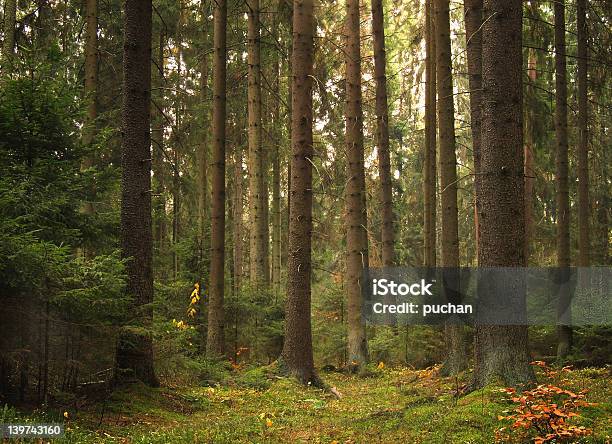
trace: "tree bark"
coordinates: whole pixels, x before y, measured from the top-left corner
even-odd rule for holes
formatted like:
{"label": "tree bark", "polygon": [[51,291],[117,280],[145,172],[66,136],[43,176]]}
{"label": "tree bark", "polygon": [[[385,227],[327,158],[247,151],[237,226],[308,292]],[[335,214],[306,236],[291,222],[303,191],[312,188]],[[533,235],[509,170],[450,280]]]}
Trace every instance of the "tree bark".
{"label": "tree bark", "polygon": [[578,198],[579,252],[578,265],[582,267],[590,267],[590,217],[589,210],[590,206],[589,193],[588,144],[588,68],[587,63],[588,51],[587,44],[588,32],[586,20],[586,14],[587,4],[586,0],[577,0],[577,34],[578,46],[577,50],[578,64],[578,127],[579,131],[578,148]]}
{"label": "tree bark", "polygon": [[16,22],[17,0],[5,0],[4,5],[4,28],[3,26],[4,38],[2,49],[4,70],[6,73],[6,65],[10,65],[12,57],[14,53],[15,39],[15,26]]}
{"label": "tree bark", "polygon": [[423,175],[424,181],[424,266],[431,267],[436,267],[436,178],[437,174],[436,157],[436,145],[437,141],[436,126],[436,53],[435,30],[433,12],[433,0],[426,0],[425,26],[426,30],[426,82],[425,105],[425,144],[424,167]]}
{"label": "tree bark", "polygon": [[[479,263],[480,267],[524,267],[524,203],[522,109],[522,0],[483,0],[482,46],[482,82],[481,171],[487,173],[476,176],[478,183],[479,220],[480,224]],[[473,387],[482,387],[501,378],[506,385],[515,385],[534,381],[534,373],[529,364],[528,331],[526,326],[477,325],[475,337],[475,363]]]}
{"label": "tree bark", "polygon": [[[279,125],[280,111],[280,103],[277,97],[270,97],[273,100],[270,132],[271,130],[272,158],[272,262],[272,284],[276,295],[280,294],[281,266],[281,229],[282,223],[281,206],[280,183],[280,146],[281,134]],[[273,58],[272,66],[274,91],[280,92],[280,63],[278,51],[274,51],[272,56]],[[273,32],[274,40],[278,42],[278,21],[275,16],[273,23]]]}
{"label": "tree bark", "polygon": [[224,329],[224,266],[225,244],[225,173],[226,129],[225,125],[226,115],[226,64],[227,50],[226,46],[227,8],[227,0],[217,0],[214,7],[213,80],[213,120],[212,124],[213,150],[211,169],[212,181],[211,236],[211,256],[209,294],[208,327],[206,350],[208,355],[222,356],[225,350]]}
{"label": "tree bark", "polygon": [[[565,0],[556,0],[554,4],[555,39],[555,83],[556,87],[555,100],[556,165],[556,198],[557,220],[557,264],[561,272],[570,266],[570,235],[569,230],[570,220],[568,166],[567,100],[566,46],[565,41]],[[560,323],[558,327],[558,340],[557,357],[564,358],[569,352],[572,345],[572,331],[570,326]],[[569,295],[564,292],[559,297],[559,315],[569,309],[568,299]]]}
{"label": "tree bark", "polygon": [[[437,81],[438,107],[438,119],[440,143],[440,153],[439,160],[442,214],[441,215],[442,231],[441,236],[442,249],[441,266],[451,268],[459,267],[458,213],[457,202],[457,183],[454,116],[454,103],[451,48],[450,31],[450,0],[434,0],[435,16]],[[446,324],[445,331],[447,356],[442,370],[444,374],[455,374],[467,368],[467,352],[465,342],[465,334],[462,326]],[[452,303],[461,303],[452,299]]]}
{"label": "tree bark", "polygon": [[389,118],[387,94],[386,65],[384,22],[384,13],[382,0],[372,0],[372,26],[374,49],[374,64],[376,87],[376,112],[377,126],[376,141],[378,153],[378,161],[381,192],[381,198],[383,210],[382,219],[382,260],[383,266],[393,266],[395,261],[394,243],[395,239],[392,191],[392,183],[389,138]]}
{"label": "tree bark", "polygon": [[317,381],[313,358],[311,324],[311,293],[312,177],[313,136],[312,131],[313,116],[312,105],[312,91],[314,39],[313,0],[293,0],[293,44],[292,63],[293,67],[292,86],[292,177],[290,193],[292,197],[290,210],[287,296],[285,322],[285,339],[281,357],[289,372],[304,384]]}
{"label": "tree bark", "polygon": [[346,207],[346,225],[347,247],[345,287],[348,307],[348,356],[349,364],[357,368],[367,362],[367,344],[365,326],[362,320],[362,306],[361,281],[363,269],[368,267],[368,248],[364,158],[363,123],[361,81],[360,18],[359,0],[347,0],[347,10],[345,27],[346,39],[345,61],[346,71],[346,144],[348,163],[348,180],[345,191]]}
{"label": "tree bark", "polygon": [[[208,219],[208,177],[207,173],[208,167],[208,134],[207,130],[208,126],[208,108],[206,107],[203,113],[201,137],[197,152],[198,158],[197,194],[198,198],[198,217],[201,241],[203,246],[206,235],[206,231]],[[203,28],[203,37],[205,44],[205,50],[201,56],[200,67],[200,95],[201,101],[204,105],[207,99],[208,91],[208,56],[206,52],[208,48],[208,22],[205,18],[202,24]],[[207,2],[203,0],[201,6],[204,14]]]}
{"label": "tree bark", "polygon": [[249,217],[251,221],[250,238],[250,282],[257,287],[266,287],[269,281],[269,271],[266,266],[267,244],[268,240],[266,236],[267,228],[267,220],[265,213],[267,195],[265,194],[264,177],[264,156],[262,142],[262,127],[261,110],[262,106],[261,91],[260,24],[260,0],[247,0],[248,16],[247,44],[248,54],[248,107],[249,183]]}
{"label": "tree bark", "polygon": [[[122,113],[123,134],[121,158],[122,163],[121,238],[122,256],[129,259],[126,266],[127,276],[126,290],[133,299],[134,317],[140,319],[145,327],[149,327],[152,320],[151,304],[153,300],[151,196],[150,104],[151,94],[151,51],[152,1],[125,0],[124,17],[124,66],[123,71],[124,83]],[[126,377],[134,377],[151,386],[158,386],[158,381],[154,373],[152,340],[149,335],[125,330],[119,336],[116,358],[117,380]]]}

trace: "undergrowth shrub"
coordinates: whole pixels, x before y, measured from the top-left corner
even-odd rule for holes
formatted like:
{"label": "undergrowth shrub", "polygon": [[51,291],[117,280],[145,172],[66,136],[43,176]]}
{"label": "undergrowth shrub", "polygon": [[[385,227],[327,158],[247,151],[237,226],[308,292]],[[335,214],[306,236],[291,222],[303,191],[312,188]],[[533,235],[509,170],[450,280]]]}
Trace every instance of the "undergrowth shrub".
{"label": "undergrowth shrub", "polygon": [[[502,427],[496,431],[496,441],[501,442],[521,442],[532,441],[537,444],[574,442],[578,439],[592,434],[592,430],[574,423],[571,419],[580,417],[579,412],[581,408],[596,405],[585,401],[586,390],[576,393],[558,386],[551,383],[540,384],[533,389],[519,393],[513,388],[506,388],[501,390],[511,396],[509,400],[514,404],[512,409],[505,415],[497,416],[500,421],[508,422],[507,426]],[[535,361],[533,364],[541,368],[547,380],[552,383],[560,373],[541,361]],[[567,372],[571,371],[569,367],[564,367],[560,372]]]}

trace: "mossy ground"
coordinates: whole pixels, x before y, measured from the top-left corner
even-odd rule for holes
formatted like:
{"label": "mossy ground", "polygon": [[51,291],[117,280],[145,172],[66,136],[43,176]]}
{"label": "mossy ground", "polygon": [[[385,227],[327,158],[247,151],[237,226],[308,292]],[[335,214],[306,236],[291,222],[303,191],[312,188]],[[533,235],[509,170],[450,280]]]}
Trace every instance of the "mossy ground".
{"label": "mossy ground", "polygon": [[[63,412],[56,413],[66,424],[67,436],[55,442],[88,443],[394,443],[492,443],[495,439],[495,430],[504,425],[496,418],[511,406],[503,394],[493,387],[456,397],[457,390],[469,378],[441,378],[433,371],[416,371],[404,368],[375,369],[368,378],[329,372],[321,374],[326,383],[337,388],[343,396],[339,399],[329,392],[301,386],[291,379],[276,377],[267,372],[258,370],[236,375],[222,386],[151,389],[138,385],[116,392],[108,402],[89,405],[79,410],[68,411],[68,419],[63,419]],[[586,369],[569,372],[563,382],[565,388],[577,390],[589,389],[587,400],[599,404],[584,410],[576,422],[594,430],[594,434],[583,442],[609,442],[612,432],[612,394],[608,369]]]}

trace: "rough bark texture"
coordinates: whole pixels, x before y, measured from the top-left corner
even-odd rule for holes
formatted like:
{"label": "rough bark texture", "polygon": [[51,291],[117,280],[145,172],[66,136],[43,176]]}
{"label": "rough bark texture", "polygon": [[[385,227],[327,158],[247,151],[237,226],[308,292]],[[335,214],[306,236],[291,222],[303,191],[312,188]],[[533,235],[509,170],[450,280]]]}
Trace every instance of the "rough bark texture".
{"label": "rough bark texture", "polygon": [[383,266],[393,266],[395,259],[394,245],[395,239],[392,193],[392,183],[389,140],[389,117],[387,95],[386,62],[384,26],[384,13],[382,0],[372,0],[372,24],[374,51],[374,75],[376,83],[376,114],[377,124],[376,143],[378,154],[379,177],[381,189],[382,215],[382,260]]}
{"label": "rough bark texture", "polygon": [[[449,0],[434,0],[435,20],[438,110],[438,117],[440,153],[439,160],[442,214],[441,219],[442,227],[441,238],[442,247],[441,266],[455,268],[459,266],[458,216],[457,199],[457,183],[455,141],[453,84],[450,31],[450,5]],[[445,325],[446,350],[447,354],[443,368],[443,374],[455,374],[467,368],[467,353],[463,327],[456,325]]]}
{"label": "rough bark texture", "polygon": [[590,263],[590,219],[588,153],[588,68],[587,64],[588,50],[587,45],[586,0],[577,0],[577,34],[578,46],[577,50],[578,62],[578,124],[579,134],[577,154],[578,160],[578,200],[579,252],[578,265],[582,267],[588,267]]}
{"label": "rough bark texture", "polygon": [[[482,32],[481,28],[482,22],[482,0],[464,0],[464,16],[466,32],[467,61],[469,77],[470,99],[470,120],[472,140],[473,161],[474,169],[474,177],[476,178],[481,170],[481,125],[482,103]],[[474,178],[475,194],[475,230],[476,248],[477,250],[480,237],[479,231],[478,210],[478,192],[476,189],[478,182]]]}
{"label": "rough bark texture", "polygon": [[213,148],[211,169],[212,181],[211,240],[211,256],[209,294],[208,327],[206,350],[208,355],[223,356],[225,347],[224,332],[224,276],[225,232],[225,149],[226,129],[225,125],[226,113],[226,59],[227,53],[226,44],[227,4],[226,0],[217,0],[214,7],[213,78]]}
{"label": "rough bark texture", "polygon": [[[151,89],[151,47],[152,5],[151,1],[126,0],[124,8],[124,66],[123,73],[124,83],[122,113],[123,136],[121,158],[122,163],[121,200],[121,238],[122,256],[129,259],[127,266],[127,293],[133,297],[134,315],[146,327],[150,325],[152,317],[151,303],[153,299],[152,249],[151,191],[150,107]],[[154,372],[151,336],[124,330],[119,337],[116,359],[117,378],[134,377],[149,385],[156,386],[158,382]]]}
{"label": "rough bark texture", "polygon": [[[522,120],[522,0],[483,0],[482,49],[482,68],[483,96],[481,139],[481,173],[478,177],[480,234],[479,253],[479,265],[483,267],[524,267],[524,198]],[[503,326],[481,325],[476,327],[475,344],[475,363],[473,387],[481,387],[500,378],[508,385],[514,385],[531,382],[534,378],[528,347],[528,331],[526,326]]]}
{"label": "rough bark texture", "polygon": [[311,249],[312,223],[312,163],[313,147],[312,124],[313,120],[312,103],[312,84],[314,43],[313,38],[314,25],[313,12],[313,0],[293,0],[293,30],[292,123],[292,177],[290,193],[292,197],[291,202],[289,228],[289,249],[287,269],[288,275],[285,327],[285,337],[281,359],[291,373],[304,383],[312,382],[317,380],[313,359],[311,324]]}
{"label": "rough bark texture", "polygon": [[[557,265],[562,269],[570,266],[570,235],[569,230],[570,218],[568,168],[568,141],[567,118],[567,84],[566,61],[565,28],[565,0],[556,0],[554,6],[555,38],[555,84],[556,88],[555,99],[556,168],[556,199],[557,221]],[[572,344],[572,329],[567,325],[558,325],[558,345],[557,354],[561,359],[568,354]],[[569,309],[567,302],[568,295],[560,295],[558,311],[562,313]]]}
{"label": "rough bark texture", "polygon": [[[272,282],[275,294],[280,293],[281,263],[281,229],[282,223],[281,206],[280,183],[280,145],[281,133],[278,126],[280,115],[280,102],[276,97],[272,97],[273,102],[271,120],[272,124],[270,130],[271,134],[272,154]],[[280,88],[280,63],[278,51],[274,51],[272,67],[273,71],[273,79],[274,91],[278,92]],[[278,22],[275,17],[273,24],[273,32],[274,40],[278,41]]]}
{"label": "rough bark texture", "polygon": [[3,65],[9,64],[14,52],[15,38],[15,26],[16,20],[17,0],[5,0],[4,5],[4,27],[3,25],[4,38],[2,47]]}
{"label": "rough bark texture", "polygon": [[367,346],[365,326],[362,320],[362,303],[361,282],[363,269],[368,267],[368,249],[364,159],[363,125],[361,80],[360,24],[359,7],[359,0],[347,0],[347,10],[345,27],[346,41],[345,57],[346,75],[346,145],[348,164],[348,179],[345,191],[346,209],[346,242],[347,248],[345,286],[348,308],[348,364],[358,367],[367,361]]}
{"label": "rough bark texture", "polygon": [[[534,196],[535,174],[534,143],[534,117],[531,112],[527,109],[525,126],[524,163],[525,185],[525,237],[524,246],[525,262],[528,266],[534,237]],[[528,63],[528,76],[532,84],[535,84],[537,77],[537,61],[534,50],[530,48]]]}
{"label": "rough bark texture", "polygon": [[433,0],[426,0],[426,83],[425,106],[425,136],[424,177],[424,266],[429,267],[436,267],[436,169],[436,143],[437,139],[436,130],[436,50],[434,26]]}
{"label": "rough bark texture", "polygon": [[261,91],[260,22],[259,0],[247,0],[248,18],[247,42],[248,56],[248,105],[249,187],[249,217],[251,222],[250,233],[250,281],[256,286],[266,286],[269,280],[269,271],[266,266],[267,246],[267,219],[265,213],[267,195],[264,188],[264,158],[262,142],[262,129],[261,110],[262,106]]}

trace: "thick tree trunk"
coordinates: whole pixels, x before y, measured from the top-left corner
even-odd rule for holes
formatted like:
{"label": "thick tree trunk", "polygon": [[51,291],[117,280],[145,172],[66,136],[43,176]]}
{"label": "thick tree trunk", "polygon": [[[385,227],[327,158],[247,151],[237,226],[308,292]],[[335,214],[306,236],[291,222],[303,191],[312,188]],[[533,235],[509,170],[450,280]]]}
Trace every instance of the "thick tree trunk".
{"label": "thick tree trunk", "polygon": [[588,152],[588,77],[587,56],[588,58],[586,12],[587,4],[586,0],[577,0],[577,22],[578,46],[577,50],[578,62],[578,127],[579,131],[578,150],[578,200],[579,252],[578,265],[582,267],[588,267],[590,263],[590,219]]}
{"label": "thick tree trunk", "polygon": [[[488,172],[477,176],[480,228],[479,265],[483,267],[521,267],[525,266],[524,253],[524,200],[522,120],[522,0],[483,0],[483,17],[492,17],[482,23],[482,83],[481,170]],[[507,386],[528,383],[535,379],[530,363],[527,326],[508,326],[480,325],[476,327],[475,344],[475,363],[473,387],[482,387],[500,377]]]}
{"label": "thick tree trunk", "polygon": [[[459,268],[458,212],[457,203],[457,183],[454,116],[454,104],[450,28],[450,5],[449,0],[434,0],[435,18],[438,111],[438,119],[440,143],[440,153],[439,160],[442,214],[441,213],[442,231],[442,252],[441,263],[442,267]],[[455,374],[467,368],[467,354],[464,329],[461,325],[445,325],[445,331],[447,356],[442,370],[444,374]]]}
{"label": "thick tree trunk", "polygon": [[226,115],[226,63],[227,51],[226,46],[227,4],[226,0],[216,0],[214,11],[213,95],[213,120],[212,124],[213,150],[211,169],[212,177],[211,244],[211,254],[208,319],[208,329],[206,349],[208,355],[222,356],[225,350],[224,329],[224,266],[225,244],[225,159],[226,129],[225,125]]}
{"label": "thick tree trunk", "polygon": [[348,360],[350,365],[358,367],[367,362],[367,346],[365,326],[362,320],[362,303],[361,282],[363,269],[368,267],[368,247],[365,181],[361,78],[360,23],[359,0],[347,0],[347,10],[345,27],[346,39],[345,59],[346,71],[346,145],[348,161],[348,179],[345,191],[346,207],[346,242],[347,246],[345,286],[348,308]]}
{"label": "thick tree trunk", "polygon": [[[565,0],[556,0],[554,6],[555,38],[555,83],[556,87],[555,100],[556,166],[556,198],[557,220],[557,264],[561,271],[570,266],[570,235],[569,231],[570,219],[568,170],[568,141],[567,118],[567,85],[565,31]],[[563,323],[558,325],[558,342],[557,357],[564,358],[569,352],[572,345],[572,331],[570,326]],[[560,314],[569,310],[568,299],[569,295],[563,293],[559,298],[559,305],[558,310]],[[566,314],[571,316],[571,312]]]}
{"label": "thick tree trunk", "polygon": [[3,28],[4,38],[2,47],[3,69],[6,73],[8,63],[9,65],[14,52],[15,40],[15,26],[16,22],[17,0],[5,0],[4,5],[4,24]]}
{"label": "thick tree trunk", "polygon": [[426,81],[425,104],[425,144],[424,167],[423,175],[424,181],[424,266],[429,267],[436,267],[436,177],[437,173],[436,160],[436,144],[437,140],[436,127],[436,49],[433,4],[433,0],[426,0],[425,26],[426,30]]}
{"label": "thick tree trunk", "polygon": [[[121,218],[121,238],[122,256],[130,259],[127,263],[127,293],[134,298],[134,318],[140,319],[145,327],[149,327],[152,319],[151,305],[153,298],[151,196],[150,102],[151,94],[151,47],[152,5],[151,1],[126,0],[124,15],[124,83],[122,113],[123,135],[122,147]],[[124,330],[119,337],[116,359],[117,378],[134,377],[149,385],[155,386],[159,384],[154,372],[152,338],[148,335]]]}
{"label": "thick tree trunk", "polygon": [[264,156],[262,142],[262,127],[261,110],[262,106],[261,91],[260,22],[259,0],[248,0],[247,4],[248,12],[248,31],[247,35],[248,59],[248,108],[249,182],[249,217],[251,221],[250,234],[250,281],[256,286],[267,286],[269,279],[269,271],[266,265],[267,246],[268,240],[266,236],[267,228],[267,219],[265,215],[266,204],[263,199],[267,199],[264,183]]}
{"label": "thick tree trunk", "polygon": [[312,345],[311,320],[311,272],[312,200],[312,166],[313,144],[312,125],[313,121],[312,98],[312,87],[314,51],[313,30],[314,32],[313,0],[294,0],[293,33],[293,42],[292,113],[292,177],[290,193],[292,195],[290,212],[289,233],[289,251],[287,269],[288,275],[285,326],[285,339],[281,358],[288,371],[303,383],[314,382],[318,380],[314,367]]}
{"label": "thick tree trunk", "polygon": [[[524,246],[525,262],[528,266],[531,253],[534,234],[534,196],[535,174],[534,143],[534,125],[532,113],[528,110],[526,114],[525,130],[526,130],[524,150],[525,199],[525,237]],[[534,85],[537,78],[537,61],[534,50],[529,49],[528,72],[528,77]]]}
{"label": "thick tree trunk", "polygon": [[376,144],[377,144],[382,207],[383,211],[382,218],[382,260],[383,266],[393,266],[395,259],[394,245],[395,239],[392,193],[392,183],[389,138],[389,116],[387,98],[386,63],[384,24],[384,14],[382,0],[372,0],[372,25],[374,49],[374,55],[376,90],[376,111],[377,125]]}

